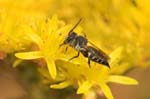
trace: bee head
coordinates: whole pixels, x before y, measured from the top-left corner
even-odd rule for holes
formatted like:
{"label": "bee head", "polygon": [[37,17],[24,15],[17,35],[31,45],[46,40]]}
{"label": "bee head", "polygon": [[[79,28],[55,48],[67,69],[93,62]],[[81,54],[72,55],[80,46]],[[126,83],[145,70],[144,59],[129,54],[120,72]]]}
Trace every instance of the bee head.
{"label": "bee head", "polygon": [[81,18],[70,31],[69,30],[68,36],[67,36],[62,44],[60,44],[60,47],[65,44],[72,43],[70,42],[74,41],[77,34],[74,32],[72,31],[78,26],[79,22],[80,24]]}
{"label": "bee head", "polygon": [[64,42],[64,44],[70,43],[71,41],[75,39],[77,34],[74,32],[73,32],[69,33],[69,34],[66,38]]}

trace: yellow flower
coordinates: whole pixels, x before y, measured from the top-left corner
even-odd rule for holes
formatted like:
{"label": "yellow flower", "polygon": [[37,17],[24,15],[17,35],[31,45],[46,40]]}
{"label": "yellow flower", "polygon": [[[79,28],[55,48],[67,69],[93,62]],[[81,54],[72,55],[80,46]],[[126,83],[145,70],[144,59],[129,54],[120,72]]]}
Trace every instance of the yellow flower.
{"label": "yellow flower", "polygon": [[25,26],[24,27],[25,31],[26,29],[26,33],[24,33],[28,36],[29,40],[33,41],[38,47],[40,49],[36,51],[24,52],[20,52],[15,54],[15,56],[21,59],[31,60],[32,59],[44,58],[47,64],[48,68],[49,71],[52,78],[55,79],[56,75],[56,71],[55,60],[60,57],[62,56],[62,54],[59,48],[60,43],[61,44],[64,37],[65,33],[67,33],[67,30],[68,26],[66,26],[62,28],[60,28],[60,21],[58,21],[57,16],[53,16],[51,20],[48,19],[46,20],[35,21],[35,23],[33,22],[31,27]]}
{"label": "yellow flower", "polygon": [[50,86],[51,88],[60,89],[64,88],[70,85],[75,85],[73,86],[78,87],[77,94],[87,94],[90,90],[91,88],[95,86],[99,86],[103,92],[105,96],[109,99],[113,99],[113,96],[109,87],[107,84],[107,83],[111,82],[123,84],[128,85],[135,85],[139,83],[135,80],[129,77],[119,75],[115,74],[116,73],[111,74],[111,70],[114,67],[116,67],[112,64],[115,64],[117,57],[121,57],[119,56],[118,56],[122,48],[119,48],[115,50],[110,56],[112,60],[110,63],[111,69],[108,68],[102,65],[98,64],[94,65],[94,63],[93,62],[91,68],[88,67],[87,61],[84,56],[83,58],[82,56],[78,58],[73,60],[72,62],[68,62],[67,60],[63,59],[56,60],[56,64],[58,68],[59,74],[57,75],[63,75],[64,79],[58,84],[54,84]]}

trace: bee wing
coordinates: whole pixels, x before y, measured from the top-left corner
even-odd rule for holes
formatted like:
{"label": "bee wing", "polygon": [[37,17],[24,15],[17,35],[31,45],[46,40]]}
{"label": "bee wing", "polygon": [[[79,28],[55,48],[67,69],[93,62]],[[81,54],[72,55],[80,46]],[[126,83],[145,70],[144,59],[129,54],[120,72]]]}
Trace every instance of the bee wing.
{"label": "bee wing", "polygon": [[88,40],[89,44],[90,44],[100,52],[106,59],[110,59],[110,57],[104,52],[93,43],[92,42]]}

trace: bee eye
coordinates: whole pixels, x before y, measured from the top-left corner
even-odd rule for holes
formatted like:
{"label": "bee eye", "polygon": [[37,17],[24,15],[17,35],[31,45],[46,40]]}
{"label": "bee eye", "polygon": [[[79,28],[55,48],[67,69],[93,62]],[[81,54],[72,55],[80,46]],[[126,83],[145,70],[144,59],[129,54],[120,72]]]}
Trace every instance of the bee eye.
{"label": "bee eye", "polygon": [[68,42],[72,40],[76,37],[77,34],[74,32],[73,32],[69,35],[68,36],[66,40],[68,41],[66,42]]}
{"label": "bee eye", "polygon": [[75,32],[71,32],[69,36],[71,37],[75,37],[77,34]]}

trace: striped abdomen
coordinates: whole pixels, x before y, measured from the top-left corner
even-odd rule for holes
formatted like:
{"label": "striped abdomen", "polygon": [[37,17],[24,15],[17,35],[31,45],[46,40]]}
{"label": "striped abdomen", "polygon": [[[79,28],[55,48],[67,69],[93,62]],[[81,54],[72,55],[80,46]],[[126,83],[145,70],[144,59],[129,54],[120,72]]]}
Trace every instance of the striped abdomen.
{"label": "striped abdomen", "polygon": [[80,52],[86,57],[88,57],[88,59],[93,61],[97,63],[105,65],[109,67],[109,65],[108,61],[109,57],[103,52],[102,51],[90,46],[86,46],[86,48],[82,51]]}

